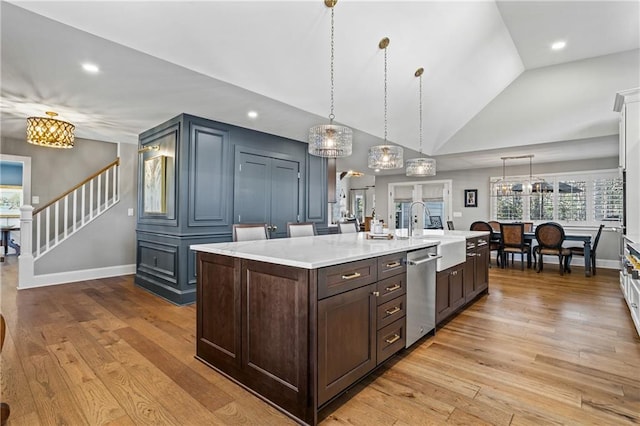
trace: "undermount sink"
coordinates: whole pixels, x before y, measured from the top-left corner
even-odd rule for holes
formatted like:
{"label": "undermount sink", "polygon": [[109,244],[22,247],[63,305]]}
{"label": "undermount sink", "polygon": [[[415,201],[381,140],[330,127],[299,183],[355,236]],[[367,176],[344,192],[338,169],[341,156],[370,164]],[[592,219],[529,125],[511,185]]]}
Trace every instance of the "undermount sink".
{"label": "undermount sink", "polygon": [[437,247],[437,255],[443,256],[437,260],[436,269],[438,271],[444,270],[452,266],[457,265],[466,261],[466,240],[463,236],[458,238],[451,238],[441,239],[440,243]]}

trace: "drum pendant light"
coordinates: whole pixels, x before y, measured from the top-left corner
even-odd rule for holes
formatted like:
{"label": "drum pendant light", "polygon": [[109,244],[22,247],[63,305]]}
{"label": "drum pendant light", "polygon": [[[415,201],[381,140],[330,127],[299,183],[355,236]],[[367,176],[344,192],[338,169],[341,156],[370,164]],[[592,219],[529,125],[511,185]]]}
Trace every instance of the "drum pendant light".
{"label": "drum pendant light", "polygon": [[[406,176],[415,177],[424,177],[436,175],[436,160],[432,158],[422,157],[407,160]],[[414,74],[414,76],[419,78],[419,144],[420,142],[419,152],[422,156],[423,126],[423,115],[422,92],[422,77],[424,70],[423,68],[419,68]]]}
{"label": "drum pendant light", "polygon": [[308,138],[308,151],[311,155],[330,158],[346,157],[352,155],[352,130],[348,127],[333,124],[334,116],[334,10],[337,0],[324,0],[325,5],[331,9],[331,20],[330,43],[331,50],[330,63],[330,79],[331,83],[329,124],[316,125],[310,128]]}

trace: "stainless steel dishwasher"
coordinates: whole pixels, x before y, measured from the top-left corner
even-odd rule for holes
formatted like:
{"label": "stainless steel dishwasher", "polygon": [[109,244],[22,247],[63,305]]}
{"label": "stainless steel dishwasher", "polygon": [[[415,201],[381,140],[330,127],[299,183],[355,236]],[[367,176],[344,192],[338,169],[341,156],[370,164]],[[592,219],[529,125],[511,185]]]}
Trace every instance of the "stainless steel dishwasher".
{"label": "stainless steel dishwasher", "polygon": [[435,298],[436,276],[436,260],[442,256],[437,255],[437,250],[436,246],[430,247],[413,251],[407,253],[407,285],[406,296],[407,300],[406,317],[406,347],[409,347],[423,336],[435,329]]}

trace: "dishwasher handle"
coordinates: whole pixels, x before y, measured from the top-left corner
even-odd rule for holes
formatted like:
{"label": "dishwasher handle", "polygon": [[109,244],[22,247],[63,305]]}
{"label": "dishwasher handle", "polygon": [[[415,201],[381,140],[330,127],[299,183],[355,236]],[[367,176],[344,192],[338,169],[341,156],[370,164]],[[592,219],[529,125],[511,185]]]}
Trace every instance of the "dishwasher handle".
{"label": "dishwasher handle", "polygon": [[440,255],[429,255],[429,257],[416,260],[409,260],[407,261],[408,265],[413,266],[415,266],[428,262],[438,259],[442,258],[442,256]]}

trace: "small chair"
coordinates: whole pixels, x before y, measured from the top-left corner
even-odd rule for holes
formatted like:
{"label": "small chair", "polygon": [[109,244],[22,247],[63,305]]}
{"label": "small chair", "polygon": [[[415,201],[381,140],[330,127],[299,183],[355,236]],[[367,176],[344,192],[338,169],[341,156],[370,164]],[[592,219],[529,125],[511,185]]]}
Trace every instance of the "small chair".
{"label": "small chair", "polygon": [[265,240],[268,239],[267,224],[263,223],[255,223],[251,224],[247,223],[248,224],[233,224],[233,233],[232,237],[234,242],[245,241]]}
{"label": "small chair", "polygon": [[502,265],[500,259],[502,254],[501,249],[500,243],[500,239],[498,239],[494,236],[492,227],[487,222],[479,221],[471,223],[470,230],[475,231],[485,231],[489,232],[489,243],[490,251],[497,251],[496,262],[498,266]]}
{"label": "small chair", "polygon": [[447,226],[448,230],[452,230],[456,229],[454,227],[454,222],[450,220],[447,221]]}
{"label": "small chair", "polygon": [[296,237],[313,236],[317,235],[316,226],[315,228],[315,223],[311,222],[287,222],[287,233],[288,237]]}
{"label": "small chair", "polygon": [[442,218],[439,216],[429,216],[429,217],[431,224],[431,228],[439,229],[443,229],[443,227]]}
{"label": "small chair", "polygon": [[491,226],[494,232],[500,232],[500,223],[497,221],[488,221],[487,223]]}
{"label": "small chair", "polygon": [[[10,405],[4,402],[0,402],[0,425],[4,426],[10,414]],[[4,343],[6,330],[6,325],[4,316],[0,312],[0,353],[2,352],[2,348]]]}
{"label": "small chair", "polygon": [[500,223],[501,235],[501,241],[500,248],[502,255],[502,267],[504,268],[508,262],[507,258],[508,254],[512,254],[512,264],[513,262],[513,255],[516,253],[520,253],[522,257],[521,260],[521,269],[524,270],[524,254],[527,254],[527,267],[529,268],[531,264],[531,246],[525,242],[524,233],[524,223]]}
{"label": "small chair", "polygon": [[[591,274],[596,276],[596,249],[603,229],[605,225],[601,224],[596,235],[590,250],[591,266]],[[579,247],[568,247],[572,255],[584,256],[584,245]]]}
{"label": "small chair", "polygon": [[533,232],[533,222],[523,222],[524,226],[524,231],[525,233],[529,233]]}
{"label": "small chair", "polygon": [[535,248],[536,254],[539,255],[539,259],[537,273],[541,272],[543,268],[543,255],[558,255],[560,275],[563,275],[565,270],[570,273],[571,271],[569,267],[572,254],[569,248],[562,247],[565,237],[565,233],[562,226],[553,222],[547,222],[537,226],[535,233],[538,244]]}
{"label": "small chair", "polygon": [[339,222],[338,225],[339,233],[343,234],[348,233],[357,233],[358,231],[358,226],[356,222]]}

